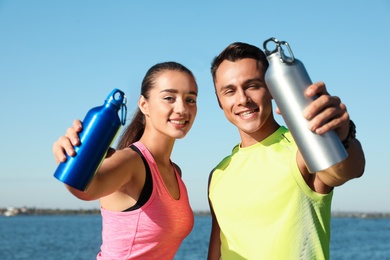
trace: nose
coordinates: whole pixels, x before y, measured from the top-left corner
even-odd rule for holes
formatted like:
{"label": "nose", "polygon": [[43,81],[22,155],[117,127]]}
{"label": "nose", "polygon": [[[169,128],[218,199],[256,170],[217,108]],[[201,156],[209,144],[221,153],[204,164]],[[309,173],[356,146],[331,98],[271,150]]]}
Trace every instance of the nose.
{"label": "nose", "polygon": [[181,115],[183,115],[187,113],[187,109],[186,104],[183,99],[179,99],[175,102],[174,111],[175,113]]}
{"label": "nose", "polygon": [[247,94],[245,90],[241,88],[240,87],[237,91],[237,95],[238,103],[242,105],[245,105],[250,102],[250,98]]}

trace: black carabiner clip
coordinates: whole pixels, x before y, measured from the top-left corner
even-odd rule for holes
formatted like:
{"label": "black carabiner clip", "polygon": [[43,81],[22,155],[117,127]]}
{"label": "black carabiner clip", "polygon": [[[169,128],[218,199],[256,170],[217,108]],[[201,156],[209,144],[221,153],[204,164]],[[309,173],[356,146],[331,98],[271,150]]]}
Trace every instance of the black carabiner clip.
{"label": "black carabiner clip", "polygon": [[[265,53],[267,56],[272,55],[270,54],[274,53],[278,51],[279,44],[279,42],[276,38],[272,37],[270,38],[265,41],[264,40],[263,46]],[[271,51],[267,49],[267,44],[272,41],[276,44],[275,49],[274,49]]]}
{"label": "black carabiner clip", "polygon": [[124,125],[125,125],[126,121],[127,113],[127,105],[126,107],[127,99],[125,95],[123,97],[123,101],[121,107],[122,105],[121,110],[121,124]]}

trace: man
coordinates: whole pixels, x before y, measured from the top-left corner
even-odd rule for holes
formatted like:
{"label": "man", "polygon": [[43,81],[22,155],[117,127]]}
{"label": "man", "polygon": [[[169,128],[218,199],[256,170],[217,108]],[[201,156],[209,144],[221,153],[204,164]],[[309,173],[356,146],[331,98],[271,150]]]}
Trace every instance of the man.
{"label": "man", "polygon": [[338,97],[330,96],[327,92],[325,84],[321,82],[313,84],[306,89],[305,95],[309,97],[320,96],[305,109],[303,115],[309,120],[308,129],[320,135],[331,130],[335,131],[347,150],[348,156],[345,160],[321,172],[309,173],[301,154],[288,130],[275,121],[272,109],[272,98],[263,78],[269,64],[263,52],[255,46],[238,42],[230,45],[218,56],[213,60],[211,70],[218,102],[228,120],[238,128],[241,140],[240,144],[234,147],[232,154],[220,162],[210,174],[209,187],[209,200],[212,217],[212,223],[208,259],[267,259],[329,259],[330,225],[331,203],[334,187],[341,185],[351,179],[362,176],[365,165],[364,153],[359,142],[355,137],[355,130],[345,106]]}

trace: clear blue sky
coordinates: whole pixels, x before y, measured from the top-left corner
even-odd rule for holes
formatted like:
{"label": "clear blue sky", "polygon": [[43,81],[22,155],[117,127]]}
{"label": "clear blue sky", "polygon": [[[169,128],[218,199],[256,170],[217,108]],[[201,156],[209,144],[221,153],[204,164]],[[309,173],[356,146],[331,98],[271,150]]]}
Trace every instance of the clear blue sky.
{"label": "clear blue sky", "polygon": [[[53,175],[56,166],[52,154],[52,144],[76,118],[83,119],[89,108],[100,105],[113,88],[122,89],[128,97],[129,117],[135,109],[142,78],[149,67],[158,62],[173,60],[188,66],[195,74],[199,85],[198,116],[191,131],[186,138],[176,142],[172,159],[181,166],[194,210],[207,210],[207,183],[209,171],[239,142],[238,132],[225,118],[216,101],[209,69],[212,58],[230,43],[237,41],[247,42],[261,47],[264,40],[273,37],[289,42],[296,57],[303,61],[313,81],[325,81],[331,94],[340,96],[357,126],[358,136],[364,146],[367,163],[365,176],[335,189],[333,210],[390,211],[390,199],[389,140],[386,136],[390,125],[388,117],[390,58],[390,2],[386,0],[360,1],[245,1],[73,1],[0,1],[0,106],[1,120],[0,207],[97,208],[99,202],[84,202],[73,197]],[[277,116],[279,122],[283,123],[282,117]]]}

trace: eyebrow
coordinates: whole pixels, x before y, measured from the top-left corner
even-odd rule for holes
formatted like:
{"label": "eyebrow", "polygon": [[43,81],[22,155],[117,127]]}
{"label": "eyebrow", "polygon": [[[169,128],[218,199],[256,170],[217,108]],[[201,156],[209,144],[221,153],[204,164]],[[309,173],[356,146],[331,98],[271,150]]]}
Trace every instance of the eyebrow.
{"label": "eyebrow", "polygon": [[[165,92],[177,94],[178,92],[178,90],[174,89],[165,89],[161,91],[160,92],[160,93],[164,93]],[[197,92],[193,91],[190,91],[185,94],[189,94],[197,96]]]}

